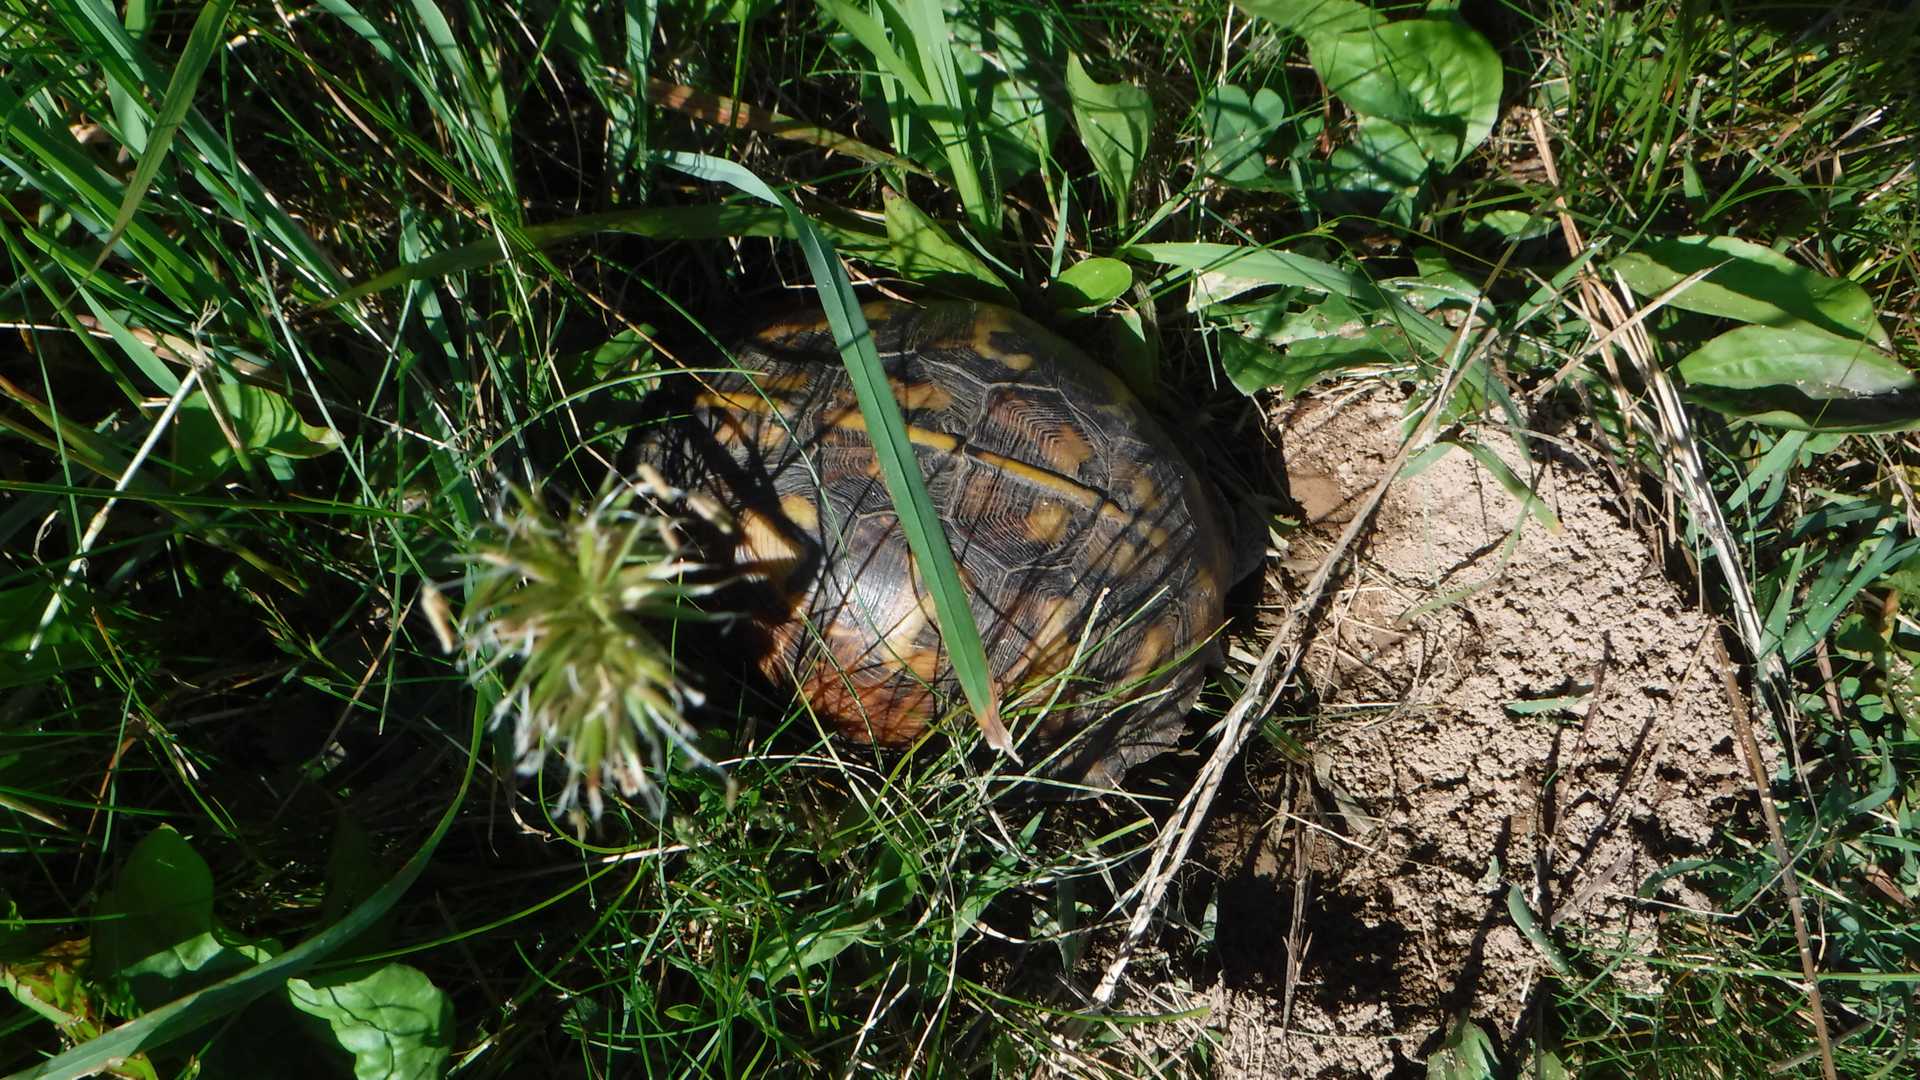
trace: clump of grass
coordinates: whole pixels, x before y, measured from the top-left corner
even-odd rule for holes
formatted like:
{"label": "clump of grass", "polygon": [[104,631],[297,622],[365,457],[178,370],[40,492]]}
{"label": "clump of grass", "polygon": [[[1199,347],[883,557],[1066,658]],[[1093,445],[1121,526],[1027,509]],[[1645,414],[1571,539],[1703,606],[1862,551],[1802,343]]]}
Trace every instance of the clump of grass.
{"label": "clump of grass", "polygon": [[[657,817],[665,808],[656,774],[679,763],[718,770],[698,748],[685,711],[703,698],[682,676],[669,644],[655,631],[661,624],[700,616],[691,602],[716,586],[688,582],[714,568],[687,554],[676,519],[655,509],[635,486],[613,486],[586,506],[555,511],[539,492],[516,488],[471,546],[467,601],[456,626],[443,626],[443,645],[461,650],[474,682],[511,670],[494,722],[512,722],[517,769],[523,776],[538,773],[552,752],[563,762],[567,777],[553,808],[565,814],[584,798],[587,815],[598,821],[604,809],[603,785],[644,800]],[[648,484],[650,493],[671,498],[679,494],[662,484]],[[445,606],[437,591],[428,591],[430,609]]]}

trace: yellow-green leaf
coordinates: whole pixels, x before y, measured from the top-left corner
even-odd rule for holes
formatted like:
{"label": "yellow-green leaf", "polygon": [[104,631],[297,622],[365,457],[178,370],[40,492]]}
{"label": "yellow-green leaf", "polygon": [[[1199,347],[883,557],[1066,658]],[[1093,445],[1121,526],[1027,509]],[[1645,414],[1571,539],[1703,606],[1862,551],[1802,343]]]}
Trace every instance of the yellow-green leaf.
{"label": "yellow-green leaf", "polygon": [[[222,428],[220,413],[232,425],[232,433],[245,453],[297,459],[320,456],[339,447],[339,435],[326,428],[306,423],[285,396],[252,384],[222,383],[206,386],[183,402],[173,424],[173,462],[192,479],[203,483],[217,479],[236,462],[232,443]],[[208,399],[207,394],[216,396],[220,411]]]}
{"label": "yellow-green leaf", "polygon": [[1117,299],[1132,286],[1132,270],[1124,261],[1106,257],[1096,257],[1083,260],[1063,270],[1051,286],[1055,301],[1060,307],[1084,311],[1103,307]]}
{"label": "yellow-green leaf", "polygon": [[954,239],[935,221],[902,195],[887,189],[883,194],[887,235],[894,267],[905,277],[954,294],[1004,303],[1012,303],[1012,295],[1003,282],[985,262]]}
{"label": "yellow-green leaf", "polygon": [[1125,83],[1099,84],[1088,74],[1077,55],[1068,56],[1067,85],[1075,119],[1083,143],[1123,222],[1127,213],[1129,193],[1148,148],[1154,112],[1150,96],[1144,89]]}
{"label": "yellow-green leaf", "polygon": [[1889,348],[1889,337],[1877,318],[1870,296],[1857,283],[1816,272],[1769,248],[1733,237],[1695,235],[1659,240],[1613,259],[1610,265],[1636,293],[1650,298],[1661,294],[1701,270],[1713,271],[1667,300],[1669,306],[1763,326],[1789,327],[1797,324]]}

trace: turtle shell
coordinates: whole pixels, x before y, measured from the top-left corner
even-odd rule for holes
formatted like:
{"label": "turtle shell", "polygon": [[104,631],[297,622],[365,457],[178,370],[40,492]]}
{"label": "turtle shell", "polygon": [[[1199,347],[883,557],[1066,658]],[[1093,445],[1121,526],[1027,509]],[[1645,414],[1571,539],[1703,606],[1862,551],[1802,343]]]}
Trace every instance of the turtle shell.
{"label": "turtle shell", "polygon": [[[987,305],[874,303],[863,309],[966,588],[1009,723],[1026,761],[1056,779],[1114,782],[1133,764],[1173,746],[1201,683],[1197,659],[1221,624],[1231,555],[1211,490],[1123,383],[1064,340],[1015,312]],[[758,615],[754,662],[773,680],[796,685],[814,711],[846,737],[891,746],[906,744],[964,700],[943,650],[933,603],[913,563],[845,369],[824,320],[816,317],[770,325],[737,350],[738,370],[705,376],[673,433],[668,476],[717,496],[736,516],[734,563],[772,589]]]}

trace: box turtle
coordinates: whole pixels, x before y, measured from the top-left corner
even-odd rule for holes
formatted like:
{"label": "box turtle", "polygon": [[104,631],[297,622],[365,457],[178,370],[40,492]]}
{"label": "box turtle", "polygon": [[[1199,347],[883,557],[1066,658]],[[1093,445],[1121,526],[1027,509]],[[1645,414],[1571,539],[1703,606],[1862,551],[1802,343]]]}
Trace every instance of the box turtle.
{"label": "box turtle", "polygon": [[[863,308],[958,565],[1022,759],[1055,780],[1112,784],[1132,765],[1174,745],[1202,681],[1200,654],[1212,655],[1230,572],[1229,539],[1214,492],[1121,381],[1059,337],[1011,310],[982,304],[881,302]],[[644,454],[676,483],[714,495],[733,513],[733,568],[767,589],[750,621],[754,664],[773,681],[797,686],[815,712],[850,740],[903,746],[964,700],[945,658],[931,600],[916,572],[830,329],[818,314],[766,327],[736,352],[739,370],[705,375],[676,403],[682,418],[649,434]]]}

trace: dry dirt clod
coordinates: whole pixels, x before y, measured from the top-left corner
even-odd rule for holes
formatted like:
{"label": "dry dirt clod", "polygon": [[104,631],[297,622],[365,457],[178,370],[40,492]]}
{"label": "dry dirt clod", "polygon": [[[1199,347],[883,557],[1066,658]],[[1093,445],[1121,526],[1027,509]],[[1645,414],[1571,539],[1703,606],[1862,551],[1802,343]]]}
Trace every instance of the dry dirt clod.
{"label": "dry dirt clod", "polygon": [[[1750,797],[1726,726],[1725,690],[1713,657],[1714,625],[1676,589],[1620,514],[1605,476],[1575,453],[1535,440],[1532,487],[1564,527],[1549,533],[1466,452],[1455,451],[1393,486],[1303,666],[1323,701],[1322,722],[1312,737],[1318,798],[1234,810],[1268,823],[1209,853],[1224,880],[1220,911],[1222,1075],[1266,1077],[1393,1076],[1411,1068],[1461,1010],[1492,1030],[1514,1031],[1547,962],[1514,926],[1505,905],[1514,885],[1557,937],[1646,954],[1658,927],[1636,892],[1654,871],[1707,848],[1720,825]],[[1403,404],[1384,392],[1331,406],[1307,401],[1289,408],[1280,425],[1310,527],[1331,537],[1394,454]],[[1473,434],[1524,478],[1531,470],[1507,433],[1490,428]],[[1662,904],[1706,905],[1682,883],[1666,882],[1656,897]],[[1270,798],[1283,784],[1254,764],[1249,777]],[[1654,970],[1628,967],[1615,977],[1656,986]]]}

